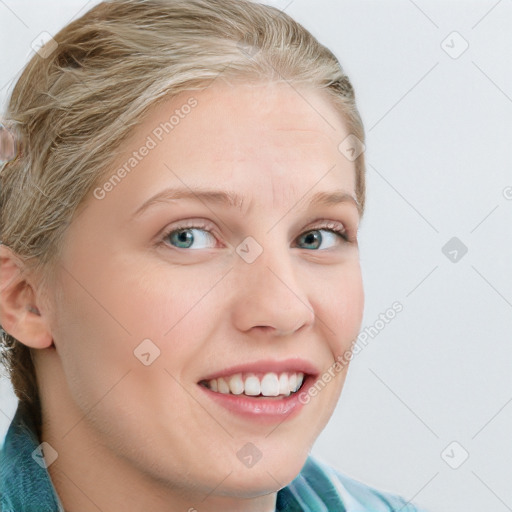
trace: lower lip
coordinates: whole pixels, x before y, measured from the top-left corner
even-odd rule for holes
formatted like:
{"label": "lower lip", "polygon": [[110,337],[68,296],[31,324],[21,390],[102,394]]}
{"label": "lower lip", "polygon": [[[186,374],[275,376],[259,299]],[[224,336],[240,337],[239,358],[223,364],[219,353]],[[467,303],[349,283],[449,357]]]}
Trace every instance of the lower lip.
{"label": "lower lip", "polygon": [[207,395],[218,404],[230,411],[251,420],[266,423],[275,423],[294,418],[301,410],[304,405],[299,399],[299,396],[307,392],[314,382],[314,376],[308,376],[299,391],[286,397],[272,399],[251,397],[243,394],[239,395],[225,394],[213,391],[202,385],[198,385]]}

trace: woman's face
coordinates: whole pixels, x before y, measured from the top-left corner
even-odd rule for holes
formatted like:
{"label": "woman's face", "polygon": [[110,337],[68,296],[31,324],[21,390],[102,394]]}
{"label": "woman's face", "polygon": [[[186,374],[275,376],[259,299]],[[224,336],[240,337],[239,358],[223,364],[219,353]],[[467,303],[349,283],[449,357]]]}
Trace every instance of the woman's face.
{"label": "woman's face", "polygon": [[[189,491],[246,497],[273,492],[297,476],[313,443],[330,418],[341,391],[347,368],[337,373],[315,396],[299,400],[349,347],[359,331],[363,307],[363,292],[356,236],[359,218],[355,198],[355,164],[337,148],[350,133],[327,99],[311,89],[294,89],[287,84],[229,85],[217,82],[204,91],[185,92],[155,107],[123,145],[117,165],[86,201],[84,210],[72,221],[65,238],[59,277],[63,300],[57,300],[52,330],[56,351],[41,362],[44,406],[58,414],[64,439],[76,448],[94,443],[97,462],[107,453],[146,476]],[[300,372],[306,375],[299,393],[290,393],[300,381]],[[335,193],[341,201],[327,201],[325,194]],[[223,200],[236,194],[240,201]],[[254,396],[262,390],[269,398]]]}

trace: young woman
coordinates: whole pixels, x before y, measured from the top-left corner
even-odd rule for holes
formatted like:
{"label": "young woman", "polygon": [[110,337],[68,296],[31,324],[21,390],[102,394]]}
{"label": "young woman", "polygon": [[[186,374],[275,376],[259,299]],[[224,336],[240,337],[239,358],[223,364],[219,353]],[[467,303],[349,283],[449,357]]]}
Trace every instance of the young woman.
{"label": "young woman", "polygon": [[1,511],[238,511],[413,511],[417,509],[400,497],[369,488],[310,456],[310,449],[331,416],[343,386],[352,346],[361,325],[364,299],[356,235],[365,200],[363,129],[350,83],[335,57],[302,27],[277,9],[240,0],[114,0],[99,4],[60,32],[32,58],[13,91],[1,130],[3,165],[1,173],[0,318],[3,331],[3,355],[20,403],[2,449]]}

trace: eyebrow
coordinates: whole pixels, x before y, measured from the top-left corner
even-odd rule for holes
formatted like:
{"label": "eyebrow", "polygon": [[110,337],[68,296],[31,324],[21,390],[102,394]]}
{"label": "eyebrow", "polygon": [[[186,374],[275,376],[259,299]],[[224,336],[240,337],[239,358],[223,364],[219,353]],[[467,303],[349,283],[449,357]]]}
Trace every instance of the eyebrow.
{"label": "eyebrow", "polygon": [[[132,218],[137,217],[154,205],[180,199],[188,199],[196,200],[207,203],[211,203],[234,208],[242,209],[244,198],[236,192],[224,190],[207,189],[199,187],[194,189],[188,188],[167,188],[158,193],[147,200],[133,213]],[[359,215],[361,211],[359,202],[353,195],[343,190],[329,192],[319,192],[313,195],[308,204],[309,207],[316,206],[332,206],[343,203],[353,203],[357,208]]]}

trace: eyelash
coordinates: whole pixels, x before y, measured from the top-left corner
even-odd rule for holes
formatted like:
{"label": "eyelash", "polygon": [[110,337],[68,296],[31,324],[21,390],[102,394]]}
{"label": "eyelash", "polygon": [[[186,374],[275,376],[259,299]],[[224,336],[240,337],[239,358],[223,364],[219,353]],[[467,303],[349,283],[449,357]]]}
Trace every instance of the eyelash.
{"label": "eyelash", "polygon": [[[167,239],[173,232],[188,229],[201,229],[206,231],[216,238],[217,238],[213,232],[213,226],[207,223],[199,222],[192,222],[194,221],[175,226],[170,229],[166,230],[160,239],[160,243],[169,247],[174,247],[166,243]],[[324,230],[336,234],[346,243],[350,243],[351,241],[348,231],[345,227],[339,227],[337,223],[333,222],[328,222],[309,229],[303,232],[302,235],[313,231]]]}

